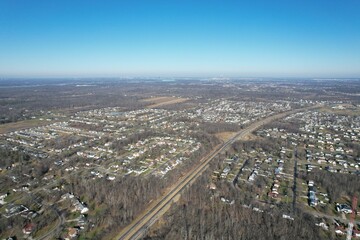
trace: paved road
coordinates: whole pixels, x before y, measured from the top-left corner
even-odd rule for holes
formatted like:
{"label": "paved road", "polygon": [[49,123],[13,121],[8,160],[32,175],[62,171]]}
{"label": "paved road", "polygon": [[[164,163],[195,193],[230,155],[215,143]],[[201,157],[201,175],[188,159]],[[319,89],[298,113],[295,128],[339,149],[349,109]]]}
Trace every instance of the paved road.
{"label": "paved road", "polygon": [[218,154],[226,149],[237,140],[242,139],[260,127],[275,120],[283,118],[291,114],[319,107],[320,106],[314,106],[305,108],[293,110],[273,115],[255,122],[239,132],[232,138],[217,147],[205,157],[200,160],[200,164],[195,167],[175,183],[164,195],[154,202],[141,214],[131,223],[126,227],[117,235],[116,239],[127,240],[138,239],[145,235],[148,228],[161,216],[167,211],[174,199],[182,190],[195,181],[208,166],[209,162],[215,158]]}

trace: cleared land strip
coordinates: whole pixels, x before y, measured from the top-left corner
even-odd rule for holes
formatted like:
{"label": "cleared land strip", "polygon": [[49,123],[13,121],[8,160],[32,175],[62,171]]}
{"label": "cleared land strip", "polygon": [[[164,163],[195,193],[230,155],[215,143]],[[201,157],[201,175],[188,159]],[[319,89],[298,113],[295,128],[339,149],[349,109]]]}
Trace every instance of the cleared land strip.
{"label": "cleared land strip", "polygon": [[178,194],[189,185],[196,180],[207,167],[209,162],[221,152],[227,148],[236,141],[242,139],[260,127],[273,121],[284,117],[291,114],[320,107],[318,106],[313,106],[289,111],[270,116],[255,122],[239,132],[229,140],[218,146],[206,156],[200,160],[200,164],[195,167],[175,183],[164,195],[154,202],[141,214],[118,234],[115,239],[127,240],[130,239],[139,239],[145,234],[147,230],[158,218],[164,214]]}
{"label": "cleared land strip", "polygon": [[149,102],[154,103],[148,106],[146,107],[148,108],[154,108],[162,106],[174,104],[184,102],[190,100],[186,98],[170,97],[157,97],[155,98],[150,98],[142,100],[144,102]]}
{"label": "cleared land strip", "polygon": [[16,122],[6,123],[0,125],[0,134],[8,133],[14,131],[25,129],[33,127],[37,127],[47,125],[52,123],[55,121],[49,121],[51,122],[44,120],[32,119],[30,120],[24,120]]}

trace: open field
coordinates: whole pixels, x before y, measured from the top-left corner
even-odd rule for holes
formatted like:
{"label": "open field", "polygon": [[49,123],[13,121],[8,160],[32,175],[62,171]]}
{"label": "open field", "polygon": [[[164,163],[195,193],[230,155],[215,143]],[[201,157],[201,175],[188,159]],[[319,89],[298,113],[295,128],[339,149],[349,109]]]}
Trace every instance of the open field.
{"label": "open field", "polygon": [[359,116],[360,114],[360,109],[351,105],[347,104],[348,105],[344,104],[339,106],[343,106],[343,109],[326,107],[321,108],[320,111],[326,113],[336,114],[340,115],[355,116]]}
{"label": "open field", "polygon": [[[216,133],[215,136],[221,140],[224,141],[226,141],[233,137],[236,133],[237,132],[219,132],[221,133]],[[246,141],[257,140],[259,139],[259,137],[253,134],[249,134],[242,140]]]}
{"label": "open field", "polygon": [[148,108],[154,108],[162,106],[169,105],[177,103],[181,103],[190,100],[186,98],[168,97],[156,97],[154,98],[150,98],[142,100],[142,101],[147,102],[154,103],[148,106],[146,107]]}
{"label": "open field", "polygon": [[215,134],[217,138],[218,138],[223,141],[226,141],[233,137],[236,133],[237,132],[221,132],[216,134]]}
{"label": "open field", "polygon": [[0,134],[8,133],[9,132],[18,130],[23,129],[45,125],[50,124],[52,121],[41,120],[37,119],[32,119],[30,120],[26,120],[10,123],[8,123],[0,125]]}
{"label": "open field", "polygon": [[246,141],[253,141],[261,139],[257,136],[253,134],[251,134],[247,135],[244,139]]}

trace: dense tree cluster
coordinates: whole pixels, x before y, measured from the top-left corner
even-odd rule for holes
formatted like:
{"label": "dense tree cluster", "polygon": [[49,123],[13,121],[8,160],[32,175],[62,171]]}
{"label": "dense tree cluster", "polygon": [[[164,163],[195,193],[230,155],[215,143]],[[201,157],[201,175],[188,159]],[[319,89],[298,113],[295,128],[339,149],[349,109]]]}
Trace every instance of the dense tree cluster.
{"label": "dense tree cluster", "polygon": [[[192,135],[202,142],[202,147],[197,151],[188,156],[189,159],[185,161],[178,167],[172,170],[161,179],[152,175],[141,177],[129,176],[118,178],[114,181],[109,181],[105,179],[94,180],[86,178],[83,176],[74,175],[69,179],[68,190],[81,198],[85,202],[90,203],[89,207],[95,213],[89,216],[89,222],[102,229],[90,237],[93,239],[102,239],[110,235],[130,223],[138,213],[139,214],[147,205],[150,201],[160,197],[165,188],[176,182],[181,176],[185,172],[191,169],[194,165],[198,163],[199,158],[219,142],[216,138],[208,134],[201,132],[197,132]],[[134,135],[131,139],[131,141],[126,143],[135,142],[150,133],[145,132],[140,135]],[[125,143],[117,142],[115,147],[123,147]]]}
{"label": "dense tree cluster", "polygon": [[[3,90],[0,94],[0,124],[5,123],[28,119],[32,116],[40,116],[46,114],[49,110],[53,111],[60,110],[66,112],[75,112],[81,110],[87,110],[97,108],[115,106],[130,110],[143,106],[146,104],[137,100],[141,97],[133,96],[126,95],[137,87],[133,84],[123,83],[114,83],[112,87],[109,86],[110,82],[98,82],[94,85],[90,84],[82,86],[81,82],[77,84],[76,81],[69,82],[65,80],[60,84],[50,81],[32,80],[32,86],[20,85],[15,88],[4,86]],[[1,86],[5,82],[0,82]],[[24,84],[20,82],[19,84]]]}
{"label": "dense tree cluster", "polygon": [[282,212],[280,208],[268,209],[262,213],[253,211],[251,208],[243,207],[242,198],[243,193],[235,189],[227,188],[228,194],[224,197],[234,200],[234,204],[226,204],[220,201],[220,197],[212,194],[207,187],[208,181],[206,177],[202,177],[187,191],[183,194],[182,198],[161,221],[160,227],[155,228],[150,231],[145,239],[249,239],[325,239],[323,238],[332,239],[319,229],[315,227],[315,220],[310,216],[300,212],[295,217],[294,221],[282,218]]}
{"label": "dense tree cluster", "polygon": [[13,164],[15,163],[19,163],[23,161],[25,161],[25,162],[30,160],[30,156],[24,152],[19,150],[15,151],[11,150],[8,148],[0,148],[0,168],[9,167]]}
{"label": "dense tree cluster", "polygon": [[[345,174],[339,173],[334,173],[322,170],[316,169],[311,172],[306,175],[308,176],[302,176],[307,180],[313,180],[317,184],[323,187],[328,192],[329,196],[330,202],[338,201],[341,196],[349,196],[351,197],[355,195],[359,197],[360,195],[360,185],[359,183],[360,177],[356,175]],[[333,187],[335,182],[338,187]]]}
{"label": "dense tree cluster", "polygon": [[254,140],[246,141],[237,141],[232,144],[232,148],[236,151],[234,152],[240,152],[243,150],[247,151],[261,149],[264,151],[269,152],[274,152],[274,149],[280,149],[281,146],[283,146],[281,141],[280,140],[272,139],[265,138],[265,139]]}
{"label": "dense tree cluster", "polygon": [[206,132],[210,134],[213,134],[221,132],[236,132],[240,130],[241,130],[241,128],[238,124],[224,123],[217,123],[205,122],[200,125],[200,127],[201,129]]}
{"label": "dense tree cluster", "polygon": [[150,176],[143,178],[129,176],[113,181],[108,181],[105,179],[100,179],[96,181],[93,181],[79,177],[74,177],[70,180],[69,191],[72,192],[86,202],[91,204],[90,209],[95,210],[95,216],[89,216],[90,222],[96,226],[101,226],[101,230],[92,239],[101,239],[103,238],[116,228],[117,229],[123,227],[131,221],[148,203],[152,199],[159,197],[163,188],[165,183],[154,176]]}

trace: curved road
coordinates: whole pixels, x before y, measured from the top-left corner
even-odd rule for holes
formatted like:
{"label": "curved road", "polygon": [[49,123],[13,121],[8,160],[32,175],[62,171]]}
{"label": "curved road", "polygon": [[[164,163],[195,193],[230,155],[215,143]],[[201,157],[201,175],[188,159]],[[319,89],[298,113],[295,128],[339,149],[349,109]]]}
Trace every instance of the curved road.
{"label": "curved road", "polygon": [[175,198],[180,192],[194,181],[207,167],[210,161],[214,159],[218,154],[227,148],[236,141],[245,137],[263,125],[267,124],[275,120],[283,118],[291,114],[320,107],[318,106],[297,109],[273,115],[255,122],[239,132],[232,138],[217,147],[205,157],[200,160],[200,164],[196,166],[190,171],[176,182],[164,195],[154,202],[141,214],[118,234],[115,239],[128,240],[138,239],[142,237],[150,226],[161,216],[166,212]]}

